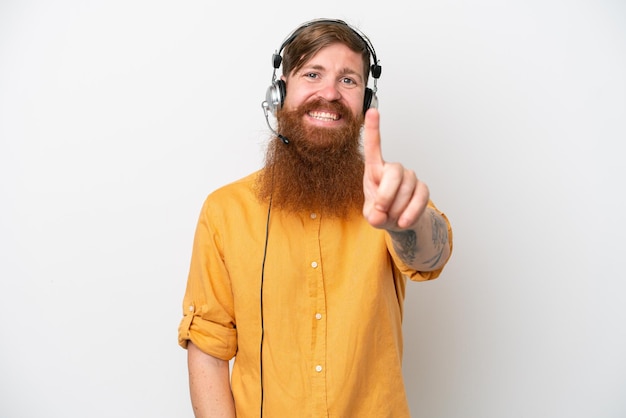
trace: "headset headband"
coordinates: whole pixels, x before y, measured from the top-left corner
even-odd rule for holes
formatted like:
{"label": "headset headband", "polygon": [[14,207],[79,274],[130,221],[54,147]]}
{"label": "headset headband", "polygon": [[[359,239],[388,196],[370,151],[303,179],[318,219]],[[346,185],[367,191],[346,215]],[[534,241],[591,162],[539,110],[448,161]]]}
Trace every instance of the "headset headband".
{"label": "headset headband", "polygon": [[374,47],[367,36],[357,29],[346,23],[345,21],[337,19],[328,19],[322,18],[320,19],[315,19],[304,23],[294,30],[283,42],[278,50],[272,55],[272,64],[274,68],[272,79],[272,83],[276,80],[276,71],[280,66],[282,62],[282,56],[281,54],[285,47],[289,45],[300,33],[304,29],[313,25],[321,23],[326,23],[342,25],[348,27],[365,45],[371,57],[372,63],[370,67],[370,72],[374,80],[374,86],[373,91],[376,92],[377,79],[381,76],[382,68],[379,64]]}

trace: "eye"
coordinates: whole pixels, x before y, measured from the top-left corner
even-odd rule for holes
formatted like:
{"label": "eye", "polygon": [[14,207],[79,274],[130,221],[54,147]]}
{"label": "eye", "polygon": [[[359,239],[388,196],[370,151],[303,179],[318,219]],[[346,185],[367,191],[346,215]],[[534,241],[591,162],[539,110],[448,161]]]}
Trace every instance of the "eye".
{"label": "eye", "polygon": [[319,78],[319,74],[314,72],[308,72],[303,74],[305,78],[314,79],[315,79]]}
{"label": "eye", "polygon": [[355,80],[351,78],[347,77],[345,77],[341,79],[341,83],[346,85],[349,86],[356,86],[357,84]]}

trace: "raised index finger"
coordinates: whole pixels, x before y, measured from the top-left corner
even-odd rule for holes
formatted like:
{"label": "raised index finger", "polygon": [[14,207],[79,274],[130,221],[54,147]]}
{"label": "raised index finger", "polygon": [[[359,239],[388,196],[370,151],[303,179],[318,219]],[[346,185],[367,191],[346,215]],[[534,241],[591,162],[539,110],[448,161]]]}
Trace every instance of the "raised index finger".
{"label": "raised index finger", "polygon": [[380,127],[379,123],[380,117],[378,110],[373,107],[366,112],[365,116],[363,137],[364,157],[366,166],[371,165],[382,165],[383,161],[381,149],[380,132]]}

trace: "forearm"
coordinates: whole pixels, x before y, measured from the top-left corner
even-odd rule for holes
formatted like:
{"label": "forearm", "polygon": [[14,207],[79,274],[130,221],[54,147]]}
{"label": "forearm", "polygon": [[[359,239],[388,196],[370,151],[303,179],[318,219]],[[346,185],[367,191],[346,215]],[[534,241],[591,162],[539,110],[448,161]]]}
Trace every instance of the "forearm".
{"label": "forearm", "polygon": [[400,231],[388,231],[392,239],[395,252],[405,264],[419,271],[432,271],[441,267],[446,261],[450,254],[450,249],[447,224],[445,220],[441,215],[431,208],[427,208],[412,228]]}
{"label": "forearm", "polygon": [[196,418],[234,418],[236,417],[232,393],[230,385],[229,368],[228,361],[222,360],[209,355],[203,352],[192,343],[188,342],[188,358],[189,380],[191,399],[194,412]]}

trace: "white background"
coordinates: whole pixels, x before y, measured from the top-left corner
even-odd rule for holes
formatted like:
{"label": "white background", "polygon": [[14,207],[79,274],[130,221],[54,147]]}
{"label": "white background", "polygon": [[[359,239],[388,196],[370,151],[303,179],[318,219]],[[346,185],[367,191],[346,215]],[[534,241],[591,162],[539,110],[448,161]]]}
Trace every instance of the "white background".
{"label": "white background", "polygon": [[433,200],[452,219],[455,235],[454,255],[440,280],[409,284],[405,313],[405,375],[413,416],[429,418],[589,418],[626,416],[626,311],[623,263],[626,202],[623,142],[626,138],[626,4],[618,0],[408,1],[233,2],[120,0],[106,1],[2,0],[0,8],[0,417],[190,417],[185,351],[177,346],[176,335],[195,224],[202,201],[211,190],[260,167],[268,134],[260,105],[271,77],[270,55],[296,25],[316,17],[342,18],[363,30],[372,40],[383,67],[379,90],[384,157],[410,165],[429,186]]}

